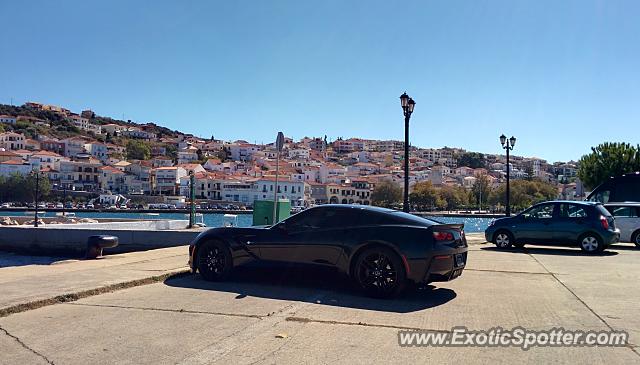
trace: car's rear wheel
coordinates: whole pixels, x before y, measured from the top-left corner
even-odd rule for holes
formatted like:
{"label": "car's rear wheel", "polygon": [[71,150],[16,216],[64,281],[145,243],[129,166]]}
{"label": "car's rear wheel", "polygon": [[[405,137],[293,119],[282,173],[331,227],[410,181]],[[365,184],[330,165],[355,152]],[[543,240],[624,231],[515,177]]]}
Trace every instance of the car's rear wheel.
{"label": "car's rear wheel", "polygon": [[604,250],[604,246],[601,239],[594,234],[590,233],[580,237],[579,242],[580,246],[582,250],[588,253],[595,253],[600,252]]}
{"label": "car's rear wheel", "polygon": [[208,281],[219,281],[225,279],[232,269],[232,259],[230,250],[228,246],[222,242],[216,241],[208,241],[199,248],[198,253],[198,270],[203,278]]}
{"label": "car's rear wheel", "polygon": [[508,248],[512,245],[513,245],[515,241],[513,236],[510,232],[502,230],[497,232],[494,237],[493,243],[499,248]]}
{"label": "car's rear wheel", "polygon": [[631,238],[631,240],[639,249],[640,247],[640,230],[636,230],[638,231],[634,232]]}
{"label": "car's rear wheel", "polygon": [[370,247],[359,254],[355,262],[353,270],[353,278],[359,288],[368,296],[379,298],[387,298],[395,296],[401,293],[405,286],[407,280],[404,266],[400,257],[391,249],[384,247]]}

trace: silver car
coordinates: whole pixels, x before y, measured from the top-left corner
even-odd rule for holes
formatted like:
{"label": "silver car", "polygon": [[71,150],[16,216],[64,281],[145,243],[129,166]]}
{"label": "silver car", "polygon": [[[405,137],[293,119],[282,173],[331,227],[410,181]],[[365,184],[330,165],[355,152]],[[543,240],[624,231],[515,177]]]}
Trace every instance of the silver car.
{"label": "silver car", "polygon": [[609,203],[604,205],[614,217],[616,226],[620,231],[621,236],[620,239],[621,242],[631,242],[636,244],[636,246],[640,247],[640,203],[632,202],[628,203]]}

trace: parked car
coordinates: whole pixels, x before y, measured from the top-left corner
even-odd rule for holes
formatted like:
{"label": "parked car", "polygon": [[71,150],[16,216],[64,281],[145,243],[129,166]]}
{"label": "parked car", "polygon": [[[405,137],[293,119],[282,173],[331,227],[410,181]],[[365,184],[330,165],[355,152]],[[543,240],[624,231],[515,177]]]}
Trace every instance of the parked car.
{"label": "parked car", "polygon": [[91,203],[89,203],[86,205],[86,209],[93,209],[96,207]]}
{"label": "parked car", "polygon": [[57,203],[55,206],[56,209],[63,209],[64,207],[65,206],[61,203]]}
{"label": "parked car", "polygon": [[224,280],[234,267],[252,261],[273,261],[283,263],[310,264],[334,267],[340,272],[347,275],[368,295],[376,297],[389,297],[399,294],[408,282],[425,283],[451,280],[461,275],[466,263],[467,245],[462,224],[444,224],[409,214],[389,209],[366,206],[344,205],[322,205],[296,214],[275,225],[246,228],[232,227],[214,228],[201,233],[189,247],[190,263],[193,272],[199,272],[204,279],[211,281]]}
{"label": "parked car", "polygon": [[511,246],[522,247],[527,243],[538,244],[577,245],[584,251],[589,253],[600,252],[610,245],[619,241],[620,233],[615,226],[614,218],[601,203],[573,201],[550,201],[535,205],[515,216],[496,219],[490,223],[489,227],[485,230],[485,238],[500,248],[507,248]]}
{"label": "parked car", "polygon": [[587,198],[588,201],[592,201],[604,203],[615,202],[640,202],[640,172],[635,172],[616,177],[612,177],[607,181],[597,187],[591,192]]}
{"label": "parked car", "polygon": [[605,208],[612,214],[615,219],[616,226],[620,231],[620,240],[623,242],[631,242],[640,248],[640,203],[611,203],[605,204]]}
{"label": "parked car", "polygon": [[0,208],[7,209],[5,208],[9,208],[11,207],[10,203],[3,203],[0,207]]}

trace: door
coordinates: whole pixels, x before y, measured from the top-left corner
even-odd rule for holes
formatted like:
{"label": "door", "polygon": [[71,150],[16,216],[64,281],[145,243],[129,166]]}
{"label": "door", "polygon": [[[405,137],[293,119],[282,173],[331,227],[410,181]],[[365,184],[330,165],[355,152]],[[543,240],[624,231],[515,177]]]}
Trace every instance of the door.
{"label": "door", "polygon": [[553,224],[554,229],[553,236],[555,242],[563,244],[570,243],[576,243],[580,235],[585,232],[589,224],[589,220],[587,211],[585,207],[581,205],[569,203],[560,203],[558,206],[558,212],[556,220]]}
{"label": "door", "polygon": [[340,209],[321,208],[319,209],[312,209],[299,213],[269,229],[273,233],[255,243],[259,245],[260,257],[265,260],[280,261],[302,263],[327,264],[331,265],[335,264],[339,255],[341,244],[341,238],[339,232],[339,221],[343,219]]}
{"label": "door", "polygon": [[516,240],[525,243],[550,243],[553,239],[553,229],[552,224],[554,219],[555,203],[549,203],[537,205],[520,214],[517,219],[520,220],[516,223],[516,227],[514,230]]}
{"label": "door", "polygon": [[615,221],[615,225],[620,231],[621,237],[621,241],[626,242],[631,242],[631,235],[638,229],[640,229],[640,208],[633,206],[607,206],[608,209],[614,217]]}

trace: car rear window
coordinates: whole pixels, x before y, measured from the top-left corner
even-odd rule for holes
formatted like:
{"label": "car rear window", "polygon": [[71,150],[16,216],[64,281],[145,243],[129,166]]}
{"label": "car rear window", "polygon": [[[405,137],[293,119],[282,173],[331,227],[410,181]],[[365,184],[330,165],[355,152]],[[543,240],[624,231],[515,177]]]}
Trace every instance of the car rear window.
{"label": "car rear window", "polygon": [[610,217],[612,216],[611,214],[603,205],[599,204],[598,203],[595,208],[597,212],[601,214],[606,217]]}

